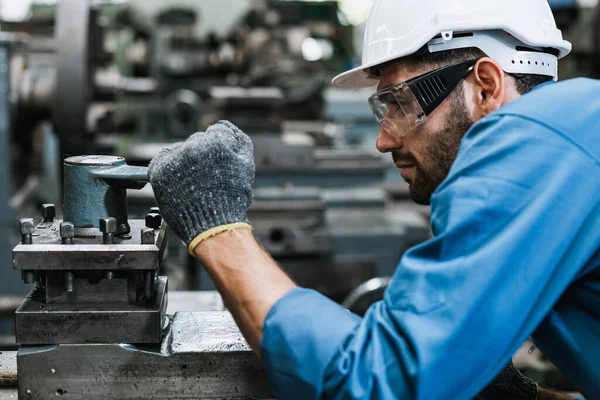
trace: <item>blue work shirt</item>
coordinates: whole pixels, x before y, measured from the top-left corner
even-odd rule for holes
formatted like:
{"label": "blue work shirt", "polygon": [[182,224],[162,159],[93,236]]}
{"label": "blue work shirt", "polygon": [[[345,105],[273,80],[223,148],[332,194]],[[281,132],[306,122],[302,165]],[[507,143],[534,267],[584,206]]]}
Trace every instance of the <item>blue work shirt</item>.
{"label": "blue work shirt", "polygon": [[532,335],[537,344],[587,398],[600,400],[600,81],[578,79],[542,85],[477,122],[466,134],[450,173],[431,198],[433,238],[405,252],[382,301],[372,305],[362,320],[315,291],[295,288],[272,307],[265,320],[261,353],[274,395],[279,399],[380,399],[470,399],[479,393],[503,367],[526,338]]}

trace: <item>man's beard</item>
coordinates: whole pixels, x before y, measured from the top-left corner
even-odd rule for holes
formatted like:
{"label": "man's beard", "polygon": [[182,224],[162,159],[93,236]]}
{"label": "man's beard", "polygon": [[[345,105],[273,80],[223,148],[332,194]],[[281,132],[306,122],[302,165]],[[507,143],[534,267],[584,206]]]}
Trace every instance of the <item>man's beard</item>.
{"label": "man's beard", "polygon": [[433,193],[436,189],[447,176],[453,163],[456,158],[462,138],[473,124],[472,120],[466,108],[462,87],[460,87],[448,98],[451,102],[449,116],[444,128],[432,134],[433,140],[425,149],[420,163],[412,153],[393,153],[394,161],[404,161],[413,163],[416,168],[414,181],[409,184],[409,194],[413,201],[421,205],[429,205]]}

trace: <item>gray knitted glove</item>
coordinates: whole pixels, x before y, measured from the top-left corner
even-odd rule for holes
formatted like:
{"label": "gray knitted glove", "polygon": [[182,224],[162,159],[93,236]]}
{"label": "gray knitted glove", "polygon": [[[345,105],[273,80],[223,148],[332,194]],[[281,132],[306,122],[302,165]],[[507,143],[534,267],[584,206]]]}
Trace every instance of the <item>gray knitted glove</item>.
{"label": "gray knitted glove", "polygon": [[249,137],[229,121],[220,121],[203,132],[195,133],[186,140],[161,151],[149,164],[149,176],[162,216],[174,233],[186,243],[191,254],[197,244],[209,237],[225,231],[237,228],[248,228],[247,211],[252,201],[252,187],[255,172],[252,143]]}
{"label": "gray knitted glove", "polygon": [[500,400],[504,399],[517,400],[538,400],[538,387],[536,382],[524,376],[514,365],[511,360],[505,367],[474,400]]}

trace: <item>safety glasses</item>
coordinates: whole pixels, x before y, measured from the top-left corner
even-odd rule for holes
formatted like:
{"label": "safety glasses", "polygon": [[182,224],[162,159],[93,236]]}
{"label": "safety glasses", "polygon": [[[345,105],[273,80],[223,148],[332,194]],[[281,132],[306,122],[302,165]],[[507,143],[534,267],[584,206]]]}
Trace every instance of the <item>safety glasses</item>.
{"label": "safety glasses", "polygon": [[473,68],[479,58],[435,70],[407,81],[395,85],[375,93],[369,98],[369,102],[376,119],[381,127],[390,133],[401,136],[405,136],[425,120],[450,94]]}

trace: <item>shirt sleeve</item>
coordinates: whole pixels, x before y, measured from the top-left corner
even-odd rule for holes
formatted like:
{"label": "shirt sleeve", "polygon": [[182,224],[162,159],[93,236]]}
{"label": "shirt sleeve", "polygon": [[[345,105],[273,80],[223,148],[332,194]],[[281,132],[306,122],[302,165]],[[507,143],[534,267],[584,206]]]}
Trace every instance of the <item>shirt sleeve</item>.
{"label": "shirt sleeve", "polygon": [[402,258],[383,300],[373,305],[362,320],[312,290],[296,289],[279,301],[269,313],[265,321],[261,352],[274,394],[278,399],[355,399],[362,398],[435,399],[468,399],[474,397],[499,372],[522,342],[532,333],[596,249],[587,235],[587,218],[600,190],[599,162],[559,132],[525,117],[501,115],[483,119],[467,133],[449,175],[432,196],[432,224],[436,237],[410,250]]}

